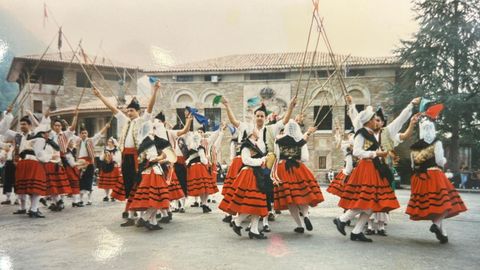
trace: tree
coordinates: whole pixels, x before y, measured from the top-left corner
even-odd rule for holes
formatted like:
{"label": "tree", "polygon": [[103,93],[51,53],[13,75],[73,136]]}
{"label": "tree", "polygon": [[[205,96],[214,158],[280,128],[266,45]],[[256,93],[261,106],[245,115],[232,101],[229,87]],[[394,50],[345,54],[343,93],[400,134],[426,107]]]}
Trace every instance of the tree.
{"label": "tree", "polygon": [[469,143],[478,153],[480,133],[480,99],[479,95],[480,65],[480,0],[414,0],[414,10],[417,14],[415,19],[419,24],[419,31],[413,35],[412,40],[402,40],[400,48],[395,51],[405,66],[398,75],[399,82],[391,91],[394,102],[394,111],[398,111],[409,100],[415,96],[422,96],[445,104],[446,108],[437,124],[437,128],[448,148],[448,167],[456,170],[460,167],[458,156],[461,143]]}

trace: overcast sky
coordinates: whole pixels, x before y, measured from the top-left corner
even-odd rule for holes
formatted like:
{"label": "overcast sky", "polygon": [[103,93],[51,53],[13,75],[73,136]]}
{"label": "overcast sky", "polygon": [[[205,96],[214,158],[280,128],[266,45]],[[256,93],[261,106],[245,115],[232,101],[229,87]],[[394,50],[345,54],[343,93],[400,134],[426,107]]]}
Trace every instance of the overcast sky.
{"label": "overcast sky", "polygon": [[[101,40],[103,49],[111,57],[123,62],[144,66],[160,62],[185,62],[232,54],[267,52],[285,52],[304,51],[312,9],[312,0],[135,0],[0,0],[0,7],[16,17],[24,26],[43,42],[48,43],[57,30],[53,18],[63,25],[64,32],[75,47],[81,37],[87,53],[95,54],[98,50]],[[324,19],[326,29],[335,52],[360,56],[390,56],[394,48],[399,45],[399,40],[409,38],[417,29],[410,0],[320,0],[320,14]],[[46,27],[43,27],[43,5],[45,1],[50,11]],[[66,41],[63,50],[69,50]],[[322,44],[319,50],[327,51]],[[38,48],[38,53],[42,52],[45,48]]]}

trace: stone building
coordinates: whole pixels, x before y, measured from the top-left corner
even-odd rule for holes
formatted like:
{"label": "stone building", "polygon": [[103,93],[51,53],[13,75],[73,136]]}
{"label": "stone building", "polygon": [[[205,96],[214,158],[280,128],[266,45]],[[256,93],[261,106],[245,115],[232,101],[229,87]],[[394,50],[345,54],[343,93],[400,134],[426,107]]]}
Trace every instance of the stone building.
{"label": "stone building", "polygon": [[[164,111],[172,124],[183,120],[183,109],[186,105],[195,107],[217,123],[228,120],[225,109],[220,105],[212,106],[212,100],[217,95],[222,95],[228,98],[238,119],[249,121],[252,115],[252,109],[247,106],[247,99],[258,97],[266,103],[269,109],[280,115],[284,112],[288,103],[299,87],[297,114],[304,103],[307,127],[314,124],[314,115],[318,115],[316,122],[319,129],[309,141],[310,157],[309,166],[315,173],[318,179],[325,179],[326,172],[331,169],[338,170],[343,164],[342,152],[335,146],[334,131],[337,125],[342,132],[352,126],[346,115],[346,108],[341,87],[337,79],[332,79],[322,88],[333,69],[329,55],[325,53],[316,53],[313,68],[308,67],[314,54],[309,52],[306,59],[306,67],[300,80],[302,65],[303,53],[271,53],[260,54],[233,55],[184,64],[158,70],[144,71],[148,75],[158,77],[162,82],[163,96],[158,98],[156,109]],[[365,105],[387,107],[389,102],[386,92],[396,83],[396,77],[401,65],[394,57],[357,57],[341,55],[335,55],[336,63],[343,63],[342,70],[345,76],[346,89],[360,109]],[[228,161],[228,144],[224,142],[222,152],[223,160]]]}
{"label": "stone building", "polygon": [[[92,136],[104,126],[110,119],[113,114],[92,94],[91,85],[82,67],[83,66],[93,81],[103,90],[103,94],[113,101],[121,104],[131,99],[131,95],[136,95],[137,87],[137,80],[140,70],[134,67],[123,64],[114,63],[110,60],[102,57],[97,58],[79,53],[74,57],[73,52],[47,53],[41,60],[41,55],[34,55],[15,57],[12,62],[7,78],[8,82],[18,82],[20,93],[15,104],[17,116],[23,116],[29,110],[39,117],[50,107],[52,117],[60,116],[70,122],[78,105],[79,113],[79,125],[84,125]],[[107,135],[116,135],[115,120]]]}

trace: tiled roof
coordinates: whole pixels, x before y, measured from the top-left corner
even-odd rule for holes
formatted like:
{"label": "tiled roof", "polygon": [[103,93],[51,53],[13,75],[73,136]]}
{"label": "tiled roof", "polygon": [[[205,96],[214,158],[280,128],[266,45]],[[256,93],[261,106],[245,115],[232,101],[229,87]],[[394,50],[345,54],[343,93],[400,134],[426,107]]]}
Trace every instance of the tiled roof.
{"label": "tiled roof", "polygon": [[[59,63],[68,64],[71,62],[73,55],[73,51],[65,52],[48,53],[42,58],[42,62],[51,63]],[[95,65],[98,67],[107,67],[112,68],[114,67],[123,69],[124,68],[130,69],[134,70],[138,68],[133,66],[115,61],[111,59],[110,60],[102,56],[98,56],[95,61]],[[15,57],[14,60],[38,60],[41,58],[41,54],[36,54],[34,55],[28,55]],[[85,60],[83,56],[80,52],[77,52],[77,58],[76,56],[71,64],[79,64],[79,58],[82,62],[85,66]],[[90,64],[90,61],[94,61],[95,56],[90,55],[86,54],[88,63]]]}
{"label": "tiled roof", "polygon": [[[108,112],[111,110],[106,107],[102,101],[98,99],[93,101],[83,102],[79,107],[79,113],[104,112]],[[75,112],[76,106],[71,106],[69,107],[65,107],[52,112],[51,111],[51,116],[68,114]],[[138,100],[142,108],[145,108],[148,101],[145,97],[139,95],[135,96]],[[105,98],[110,102],[116,105],[117,101],[115,97],[110,96]],[[129,103],[134,96],[129,95],[125,95],[126,103]]]}
{"label": "tiled roof", "polygon": [[[215,58],[194,62],[182,64],[156,70],[144,71],[151,73],[196,72],[213,72],[222,71],[226,72],[233,71],[268,70],[297,69],[301,68],[304,56],[304,52],[293,52],[291,53],[275,53],[253,54],[245,54],[233,55]],[[365,57],[351,56],[336,54],[334,56],[337,63],[341,63],[348,57],[346,62],[347,66],[387,65],[401,65],[396,57]],[[316,52],[313,66],[319,68],[332,66],[329,53],[320,52]],[[314,54],[313,52],[308,52],[304,66],[309,68]]]}

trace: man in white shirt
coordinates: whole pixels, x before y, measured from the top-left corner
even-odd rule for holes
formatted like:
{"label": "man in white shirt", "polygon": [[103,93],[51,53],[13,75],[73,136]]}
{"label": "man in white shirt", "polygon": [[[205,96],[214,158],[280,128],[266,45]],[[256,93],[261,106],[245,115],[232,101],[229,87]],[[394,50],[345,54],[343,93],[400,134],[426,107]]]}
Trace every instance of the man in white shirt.
{"label": "man in white shirt", "polygon": [[[157,93],[161,86],[160,82],[158,80],[152,87],[152,95],[146,110],[142,116],[140,116],[140,105],[134,97],[126,109],[126,114],[122,112],[113,104],[102,95],[98,89],[93,88],[93,92],[113,113],[117,120],[118,130],[121,130],[119,137],[119,146],[122,153],[122,173],[124,182],[126,197],[130,197],[138,178],[137,169],[138,171],[138,154],[137,150],[140,143],[138,136],[138,133],[144,122],[151,120],[151,115],[156,99]],[[123,227],[135,225],[133,220],[134,216],[134,211],[128,211],[128,216],[123,213],[123,217],[128,217],[128,222],[122,224]]]}

